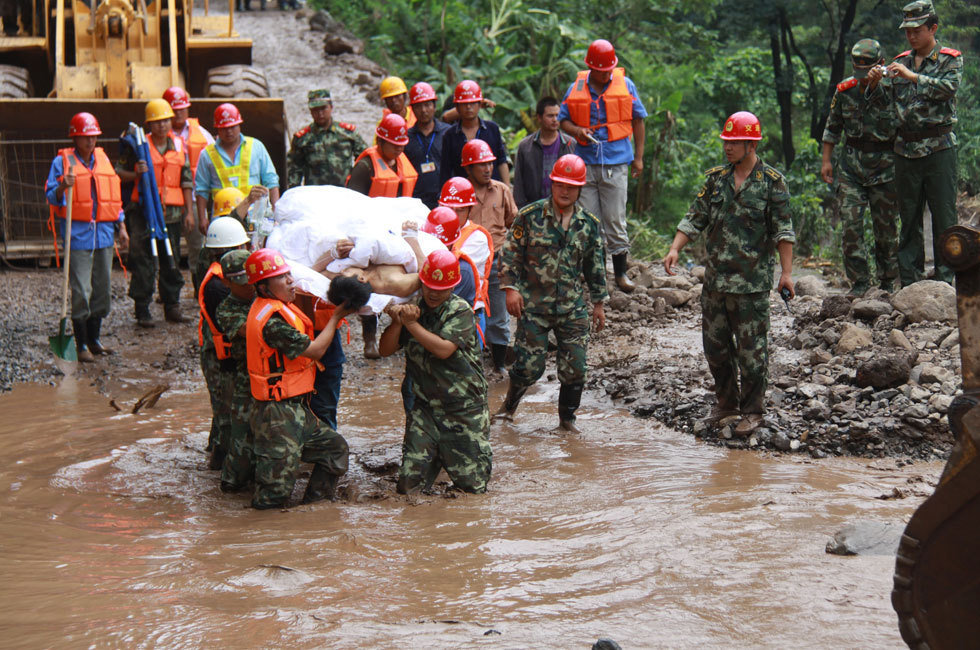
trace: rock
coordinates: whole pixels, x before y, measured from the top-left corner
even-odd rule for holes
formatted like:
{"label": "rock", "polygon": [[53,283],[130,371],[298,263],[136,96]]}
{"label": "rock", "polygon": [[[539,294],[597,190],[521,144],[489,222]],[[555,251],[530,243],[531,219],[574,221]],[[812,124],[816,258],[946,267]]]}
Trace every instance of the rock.
{"label": "rock", "polygon": [[822,302],[821,309],[817,318],[822,320],[839,318],[848,314],[851,307],[851,301],[847,296],[837,295],[832,295],[824,298]]}
{"label": "rock", "polygon": [[328,55],[351,54],[361,55],[364,51],[364,42],[350,34],[328,34],[324,40],[324,53]]}
{"label": "rock", "polygon": [[923,419],[929,417],[929,408],[927,404],[921,403],[917,403],[911,405],[906,411],[906,415],[911,418],[918,419]]}
{"label": "rock", "polygon": [[689,290],[692,295],[692,301],[699,301],[703,290],[703,284],[696,284]]}
{"label": "rock", "polygon": [[871,321],[881,316],[887,315],[892,312],[892,306],[887,302],[880,300],[865,300],[856,300],[851,306],[850,312],[853,317]]}
{"label": "rock", "polygon": [[959,330],[955,330],[944,338],[940,344],[940,349],[948,349],[959,344]]}
{"label": "rock", "polygon": [[930,397],[928,403],[930,407],[933,411],[944,415],[948,410],[953,400],[953,398],[949,396],[941,394],[937,394]]}
{"label": "rock", "polygon": [[797,388],[797,393],[805,398],[809,400],[819,396],[824,396],[828,394],[828,390],[827,387],[812,383],[807,382],[805,383],[801,383]]}
{"label": "rock", "polygon": [[892,305],[897,309],[911,322],[936,321],[955,322],[957,317],[955,288],[944,282],[932,280],[924,280],[905,287],[892,296]]}
{"label": "rock", "polygon": [[705,275],[706,269],[704,266],[694,266],[690,271],[692,278],[698,282],[703,283]]}
{"label": "rock", "polygon": [[333,30],[337,24],[336,22],[328,12],[321,10],[316,12],[310,17],[309,22],[310,29],[313,31],[327,32]]}
{"label": "rock", "polygon": [[872,335],[870,330],[855,324],[846,323],[835,348],[836,354],[846,354],[860,348],[870,346],[872,342]]}
{"label": "rock", "polygon": [[831,409],[823,402],[817,399],[811,399],[806,404],[803,413],[803,417],[808,420],[828,420],[831,414]]}
{"label": "rock", "polygon": [[655,314],[659,316],[665,314],[667,310],[667,306],[666,301],[662,298],[656,298],[653,302],[652,308]]}
{"label": "rock", "polygon": [[816,348],[811,350],[809,357],[810,365],[816,365],[828,363],[832,357],[829,352],[821,348]]}
{"label": "rock", "polygon": [[679,275],[658,277],[651,275],[651,287],[657,289],[661,288],[676,289],[687,291],[694,287],[694,282],[684,275]]}
{"label": "rock", "polygon": [[691,292],[686,290],[669,288],[662,288],[649,291],[648,294],[655,299],[662,298],[666,304],[672,307],[680,306],[689,302],[693,297]]}
{"label": "rock", "polygon": [[874,555],[893,556],[896,552],[904,529],[904,525],[889,522],[867,521],[861,521],[848,524],[834,535],[833,539],[826,544],[826,552],[830,554],[845,555]]}
{"label": "rock", "polygon": [[928,400],[932,394],[930,391],[919,386],[911,386],[908,395],[907,394],[908,399],[914,402],[920,402]]}
{"label": "rock", "polygon": [[777,430],[772,432],[771,436],[769,438],[769,442],[777,449],[781,451],[791,451],[791,442],[788,436],[783,431]]}
{"label": "rock", "polygon": [[826,295],[827,291],[826,283],[819,277],[812,275],[807,275],[797,280],[794,286],[796,293],[800,296],[816,296],[821,297]]}
{"label": "rock", "polygon": [[627,295],[620,291],[613,291],[611,293],[608,305],[611,310],[616,311],[624,311],[628,309],[631,301]]}
{"label": "rock", "polygon": [[953,373],[946,369],[934,364],[927,363],[922,365],[922,369],[917,380],[921,384],[930,384],[937,383],[941,384],[946,381],[951,381],[954,377]]}
{"label": "rock", "polygon": [[608,638],[599,638],[593,645],[591,650],[621,650],[621,646],[613,640]]}
{"label": "rock", "polygon": [[643,288],[649,288],[654,286],[655,279],[652,273],[648,270],[644,270],[639,274],[635,280],[635,284]]}
{"label": "rock", "polygon": [[900,329],[893,329],[889,334],[887,342],[889,346],[904,349],[908,351],[912,351],[913,347],[906,335]]}
{"label": "rock", "polygon": [[863,363],[857,368],[856,377],[856,384],[861,388],[872,386],[877,389],[890,388],[902,385],[908,381],[911,371],[911,363],[907,354],[886,354],[871,359]]}

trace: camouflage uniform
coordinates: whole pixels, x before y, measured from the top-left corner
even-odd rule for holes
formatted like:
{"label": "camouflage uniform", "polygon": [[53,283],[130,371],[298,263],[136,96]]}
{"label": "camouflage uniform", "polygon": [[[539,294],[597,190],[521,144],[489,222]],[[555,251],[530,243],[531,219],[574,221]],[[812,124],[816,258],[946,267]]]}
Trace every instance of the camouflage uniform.
{"label": "camouflage uniform", "polygon": [[252,477],[253,466],[252,437],[249,422],[249,414],[252,407],[252,399],[247,368],[245,334],[243,328],[246,322],[251,305],[251,301],[246,302],[230,294],[218,307],[217,316],[217,326],[231,343],[230,357],[235,363],[235,368],[230,377],[231,395],[229,407],[230,413],[230,424],[229,437],[221,477],[222,484],[232,491],[243,488]]}
{"label": "camouflage uniform", "polygon": [[[302,185],[329,185],[344,186],[346,177],[363,145],[359,137],[354,134],[355,126],[346,123],[331,121],[330,125],[324,128],[312,123],[295,133],[292,139],[288,156],[288,188]],[[329,90],[314,90],[309,93],[309,107],[313,108],[327,105],[331,101]]]}
{"label": "camouflage uniform", "polygon": [[[713,377],[719,407],[732,410],[740,409],[742,414],[763,413],[768,376],[769,293],[773,285],[774,251],[778,242],[795,242],[787,188],[781,173],[759,160],[737,193],[734,188],[734,163],[709,169],[705,184],[677,229],[692,239],[705,232],[707,254],[705,279],[701,298],[703,344],[707,361]],[[741,373],[741,391],[737,380]]]}
{"label": "camouflage uniform", "polygon": [[212,420],[207,449],[211,450],[216,446],[225,451],[229,448],[232,420],[230,405],[232,394],[232,375],[224,369],[231,367],[227,360],[218,360],[216,353],[213,337],[209,327],[205,324],[203,328],[203,344],[200,349],[199,354],[201,369],[208,389],[212,411]]}
{"label": "camouflage uniform", "polygon": [[837,168],[838,192],[841,209],[844,270],[853,287],[859,292],[870,285],[870,272],[864,245],[864,211],[869,208],[875,241],[874,249],[878,280],[882,287],[890,289],[897,275],[898,209],[897,193],[894,180],[894,140],[897,127],[897,118],[891,104],[890,80],[884,79],[872,89],[866,91],[857,78],[851,77],[839,84],[830,106],[830,113],[822,139],[824,143],[837,144],[846,134],[846,143],[839,157]]}
{"label": "camouflage uniform", "polygon": [[509,372],[511,388],[521,393],[540,378],[545,368],[549,330],[554,330],[558,345],[557,358],[558,377],[565,395],[559,395],[559,408],[570,408],[571,421],[580,399],[587,368],[586,356],[590,324],[586,293],[594,304],[608,298],[605,280],[604,250],[599,219],[577,205],[566,230],[561,227],[561,217],[553,208],[551,197],[528,205],[520,210],[509,231],[501,253],[500,285],[502,289],[516,289],[524,299],[524,312],[519,320],[514,345],[517,359]]}
{"label": "camouflage uniform", "polygon": [[[249,419],[253,436],[253,451],[255,459],[255,490],[252,505],[259,508],[285,504],[293,489],[299,470],[300,461],[312,463],[323,468],[329,474],[342,477],[348,469],[348,445],[342,436],[315,416],[308,408],[309,394],[277,401],[254,400]],[[311,343],[310,338],[293,327],[277,314],[273,314],[263,329],[262,336],[266,343],[291,359],[297,358]]]}
{"label": "camouflage uniform", "polygon": [[398,342],[405,352],[407,376],[411,379],[414,402],[408,413],[398,485],[399,492],[412,493],[430,486],[442,466],[456,487],[466,492],[485,493],[491,474],[492,454],[489,439],[489,409],[487,399],[487,384],[482,367],[479,341],[472,309],[466,301],[455,295],[451,296],[435,309],[430,309],[422,298],[418,302],[421,313],[418,323],[430,332],[457,345],[457,350],[447,359],[436,359],[404,327]]}
{"label": "camouflage uniform", "polygon": [[[927,201],[932,217],[936,279],[951,282],[954,273],[944,262],[940,249],[940,237],[946,229],[956,224],[957,160],[956,148],[957,140],[953,129],[957,123],[956,94],[962,77],[963,61],[959,51],[937,45],[923,60],[920,67],[915,69],[915,51],[904,52],[894,59],[918,75],[915,83],[899,77],[894,78],[895,102],[900,124],[896,141],[896,183],[898,188],[901,224],[898,258],[901,281],[904,287],[923,278],[924,272],[923,209]],[[920,0],[906,6],[903,27],[914,27],[924,24],[930,15],[936,15],[929,0]]]}

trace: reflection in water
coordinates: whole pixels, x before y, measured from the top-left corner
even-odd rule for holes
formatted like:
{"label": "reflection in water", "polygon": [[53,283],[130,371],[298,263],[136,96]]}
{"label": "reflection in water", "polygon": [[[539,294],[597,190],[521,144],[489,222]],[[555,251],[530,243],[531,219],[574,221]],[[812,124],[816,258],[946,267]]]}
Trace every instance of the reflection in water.
{"label": "reflection in water", "polygon": [[[251,511],[247,495],[223,496],[203,453],[209,416],[205,393],[168,393],[156,408],[136,416],[116,414],[87,387],[67,379],[57,388],[26,386],[0,398],[5,453],[0,460],[0,486],[8,495],[0,507],[5,645],[19,647],[78,645],[195,646],[405,646],[588,647],[598,636],[610,636],[628,647],[774,646],[893,646],[901,642],[888,600],[893,562],[889,557],[842,558],[824,555],[824,542],[843,523],[856,519],[902,520],[917,504],[873,499],[916,473],[938,474],[938,464],[881,473],[860,460],[812,461],[802,456],[773,457],[720,450],[586,401],[579,438],[555,434],[554,385],[535,388],[512,425],[493,425],[494,475],[488,495],[430,496],[412,500],[395,495],[392,481],[372,475],[353,462],[344,502],[295,507],[287,513]],[[341,427],[354,452],[400,441],[403,419],[395,373],[342,400]]]}

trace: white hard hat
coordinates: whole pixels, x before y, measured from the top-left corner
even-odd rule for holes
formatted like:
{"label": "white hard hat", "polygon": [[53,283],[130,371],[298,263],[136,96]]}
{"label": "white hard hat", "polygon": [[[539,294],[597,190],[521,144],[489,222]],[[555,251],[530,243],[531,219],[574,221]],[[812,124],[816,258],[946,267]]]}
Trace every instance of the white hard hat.
{"label": "white hard hat", "polygon": [[249,239],[243,226],[235,217],[219,217],[211,221],[207,231],[205,248],[231,248],[247,243]]}

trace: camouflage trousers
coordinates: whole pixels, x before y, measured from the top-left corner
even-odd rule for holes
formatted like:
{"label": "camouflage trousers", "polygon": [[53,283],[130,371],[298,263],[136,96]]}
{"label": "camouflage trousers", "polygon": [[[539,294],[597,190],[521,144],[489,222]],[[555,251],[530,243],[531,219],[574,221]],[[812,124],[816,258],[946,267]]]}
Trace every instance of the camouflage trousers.
{"label": "camouflage trousers", "polygon": [[252,506],[285,505],[292,491],[299,472],[300,461],[324,467],[328,474],[342,476],[347,472],[349,451],[345,439],[313,414],[307,404],[307,396],[278,401],[264,401],[254,400],[250,415],[255,463],[254,479],[256,484]]}
{"label": "camouflage trousers", "polygon": [[230,423],[227,446],[220,480],[235,489],[243,488],[253,478],[254,466],[253,445],[254,443],[249,418],[252,405],[252,400],[250,392],[233,391],[229,407]]}
{"label": "camouflage trousers", "polygon": [[222,371],[213,346],[203,346],[200,350],[200,365],[208,389],[212,411],[212,419],[207,450],[212,450],[216,444],[227,450],[231,426],[231,411],[230,406],[233,387],[231,374]]}
{"label": "camouflage trousers", "polygon": [[902,287],[924,279],[924,267],[923,210],[928,202],[932,217],[933,246],[935,265],[935,279],[951,283],[954,275],[952,269],[944,263],[941,251],[941,236],[945,230],[957,224],[958,218],[956,207],[957,183],[957,153],[954,147],[933,153],[921,158],[910,159],[896,155],[896,183],[898,188],[901,219],[901,226],[898,259]]}
{"label": "camouflage trousers", "polygon": [[704,290],[701,296],[703,345],[706,358],[715,383],[715,391],[719,406],[728,409],[740,409],[743,414],[764,412],[768,372],[769,291],[741,295]]}
{"label": "camouflage trousers", "polygon": [[128,266],[131,276],[128,294],[136,304],[148,305],[153,299],[155,282],[158,288],[160,297],[165,306],[179,303],[179,296],[184,280],[179,268],[180,252],[181,226],[180,222],[167,224],[168,234],[173,254],[173,258],[168,258],[163,247],[165,240],[159,240],[158,257],[153,257],[151,247],[151,238],[146,219],[139,207],[131,205],[126,211],[126,225],[130,240],[128,259]]}
{"label": "camouflage trousers", "polygon": [[840,212],[842,224],[842,248],[845,274],[853,286],[869,285],[871,281],[864,239],[865,231],[864,216],[866,211],[870,213],[872,228],[874,236],[874,256],[879,284],[891,284],[898,275],[897,261],[898,239],[898,199],[894,181],[871,186],[864,186],[842,177],[839,184]]}
{"label": "camouflage trousers", "polygon": [[432,408],[416,398],[413,408],[408,412],[403,448],[402,463],[399,472],[398,491],[405,494],[411,494],[430,487],[441,469],[445,468],[455,487],[466,492],[485,493],[491,474],[492,454],[489,440],[490,418],[487,403],[465,410],[454,410],[450,412]]}
{"label": "camouflage trousers", "polygon": [[517,387],[527,387],[533,384],[543,375],[546,365],[549,331],[554,331],[557,342],[557,375],[562,385],[584,384],[588,365],[586,358],[590,325],[588,314],[541,314],[525,311],[520,318],[514,339],[516,360],[509,373],[511,384]]}

